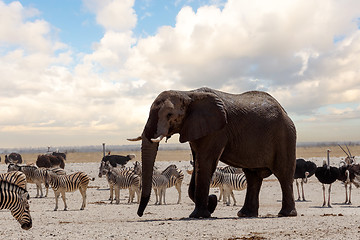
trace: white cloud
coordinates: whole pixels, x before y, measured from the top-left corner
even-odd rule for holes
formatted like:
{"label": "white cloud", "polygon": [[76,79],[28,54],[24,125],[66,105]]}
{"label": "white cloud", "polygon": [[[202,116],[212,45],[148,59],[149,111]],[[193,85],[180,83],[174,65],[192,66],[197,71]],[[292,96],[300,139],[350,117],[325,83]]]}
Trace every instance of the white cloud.
{"label": "white cloud", "polygon": [[[50,23],[42,19],[38,9],[24,7],[18,2],[7,4],[0,1],[0,21],[5,24],[0,25],[0,72],[2,76],[0,94],[0,110],[3,114],[0,120],[0,130],[9,136],[13,133],[26,132],[30,134],[34,131],[43,135],[47,132],[56,136],[71,136],[78,141],[84,135],[89,137],[78,145],[101,142],[104,136],[109,136],[111,143],[126,143],[125,138],[139,135],[146,120],[150,104],[159,92],[170,88],[184,90],[207,86],[234,93],[257,89],[268,91],[282,103],[298,125],[300,141],[309,141],[317,123],[341,124],[359,115],[360,89],[359,73],[360,33],[356,20],[360,15],[360,2],[355,0],[339,1],[290,1],[286,0],[266,1],[212,1],[207,5],[195,10],[186,6],[177,14],[175,27],[161,26],[155,35],[136,39],[132,32],[138,20],[133,8],[134,1],[96,0],[83,0],[85,7],[95,15],[96,20],[104,29],[104,35],[99,42],[94,43],[92,53],[75,56],[69,48],[57,38]],[[350,127],[356,129],[360,127],[352,122],[344,127],[347,133],[351,133]],[[318,139],[326,139],[326,131],[319,131]],[[337,104],[351,104],[349,108],[337,109]],[[59,137],[59,143],[65,145],[64,138]],[[341,121],[344,114],[348,116],[347,120]],[[329,138],[337,137],[332,133]],[[353,139],[357,136],[349,134]]]}
{"label": "white cloud", "polygon": [[132,8],[134,4],[134,0],[83,0],[84,5],[91,11],[95,13],[96,17],[97,23],[103,26],[106,30],[119,31],[123,31],[130,30],[135,26],[137,21],[137,17],[133,8]]}

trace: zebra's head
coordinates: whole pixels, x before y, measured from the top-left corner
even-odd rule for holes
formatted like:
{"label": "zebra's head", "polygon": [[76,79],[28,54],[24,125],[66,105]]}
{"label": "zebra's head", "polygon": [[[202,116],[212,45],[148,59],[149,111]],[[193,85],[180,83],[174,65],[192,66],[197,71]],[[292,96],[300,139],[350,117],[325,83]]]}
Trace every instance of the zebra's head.
{"label": "zebra's head", "polygon": [[179,177],[180,175],[180,174],[176,165],[172,164],[173,165],[170,165],[164,170],[163,171],[161,174],[165,175],[170,177],[171,176]]}
{"label": "zebra's head", "polygon": [[101,163],[99,169],[99,175],[98,173],[99,178],[100,178],[108,172],[106,171],[105,166],[106,162],[105,161],[101,161]]}
{"label": "zebra's head", "polygon": [[18,219],[18,220],[21,225],[21,228],[25,230],[29,230],[32,226],[32,219],[30,213],[30,209],[28,201],[29,196],[28,192],[26,192],[22,194],[21,193],[20,198],[21,205],[23,209],[22,215],[21,213]]}
{"label": "zebra's head", "polygon": [[142,167],[140,162],[136,161],[134,164],[134,173],[140,176],[143,174],[141,174],[142,172],[142,168],[141,170]]}
{"label": "zebra's head", "polygon": [[20,171],[21,169],[21,167],[19,165],[12,163],[11,162],[8,166],[8,172],[15,171]]}
{"label": "zebra's head", "polygon": [[48,169],[46,169],[44,175],[45,187],[48,188],[50,184],[53,184],[51,183],[55,181],[53,180],[57,178],[57,174],[54,172]]}

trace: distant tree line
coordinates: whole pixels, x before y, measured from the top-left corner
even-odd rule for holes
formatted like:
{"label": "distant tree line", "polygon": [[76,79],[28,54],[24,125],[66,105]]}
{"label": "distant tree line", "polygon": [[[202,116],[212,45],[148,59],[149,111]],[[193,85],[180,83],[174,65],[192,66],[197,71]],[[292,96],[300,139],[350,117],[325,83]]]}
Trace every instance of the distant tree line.
{"label": "distant tree line", "polygon": [[[68,146],[50,147],[50,151],[55,151],[71,153],[80,152],[103,152],[102,144],[97,145],[81,146]],[[313,147],[336,146],[339,144],[343,145],[354,146],[360,145],[360,141],[341,141],[337,142],[298,142],[296,147]],[[45,153],[48,151],[48,147],[25,147],[23,148],[0,148],[0,154],[8,154],[12,152],[23,153]],[[105,152],[126,151],[141,151],[141,144],[136,145],[106,145]],[[160,144],[159,150],[190,150],[189,144],[177,144],[169,143],[167,144]]]}

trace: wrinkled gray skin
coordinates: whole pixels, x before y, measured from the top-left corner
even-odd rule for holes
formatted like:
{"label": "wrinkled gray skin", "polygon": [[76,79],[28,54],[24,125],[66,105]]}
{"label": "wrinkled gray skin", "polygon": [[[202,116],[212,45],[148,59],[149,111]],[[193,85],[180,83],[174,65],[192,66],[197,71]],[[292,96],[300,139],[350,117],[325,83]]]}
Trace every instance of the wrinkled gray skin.
{"label": "wrinkled gray skin", "polygon": [[209,188],[211,179],[219,160],[231,166],[243,168],[248,184],[244,205],[238,213],[238,217],[253,217],[258,216],[259,200],[259,193],[263,179],[273,174],[277,177],[281,185],[282,193],[282,207],[278,216],[297,216],[296,212],[292,185],[295,168],[296,129],[292,121],[282,107],[275,99],[265,92],[252,91],[237,95],[225,93],[207,88],[203,88],[191,91],[164,91],[156,98],[151,107],[149,116],[141,137],[131,140],[142,140],[142,195],[137,215],[142,216],[150,197],[153,168],[159,144],[163,137],[168,138],[176,133],[180,134],[179,142],[189,142],[194,158],[195,163],[188,191],[189,196],[195,204],[195,210],[190,214],[190,218],[209,218],[216,207],[217,201],[215,194],[209,196]]}

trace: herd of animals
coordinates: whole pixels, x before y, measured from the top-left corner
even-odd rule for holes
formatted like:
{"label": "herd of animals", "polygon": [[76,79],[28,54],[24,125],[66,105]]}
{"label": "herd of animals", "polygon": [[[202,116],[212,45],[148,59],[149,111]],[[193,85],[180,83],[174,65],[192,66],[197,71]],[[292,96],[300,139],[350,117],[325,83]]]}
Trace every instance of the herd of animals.
{"label": "herd of animals", "polygon": [[[22,156],[16,152],[5,157],[5,162],[8,166],[8,172],[0,174],[0,209],[9,209],[16,220],[20,223],[22,228],[28,230],[33,226],[28,203],[29,195],[27,191],[27,183],[36,184],[37,190],[36,197],[47,197],[49,185],[53,189],[55,196],[55,212],[58,208],[58,198],[61,194],[64,205],[64,210],[67,210],[65,192],[73,192],[78,189],[82,196],[82,204],[80,210],[84,209],[86,205],[86,192],[89,182],[95,179],[89,177],[86,173],[82,172],[67,174],[65,169],[66,153],[51,152],[43,155],[39,155],[35,165],[22,165]],[[345,204],[351,204],[351,194],[352,184],[359,188],[360,184],[360,165],[355,162],[355,158],[347,147],[347,152],[339,145],[346,155],[345,160],[341,161],[339,167],[330,166],[330,150],[327,150],[327,159],[320,168],[313,162],[302,159],[296,159],[296,166],[294,178],[297,187],[298,201],[306,201],[303,185],[313,174],[322,183],[324,200],[322,207],[326,206],[325,185],[329,185],[327,206],[331,207],[330,197],[331,189],[331,184],[338,180],[344,183],[346,196]],[[115,200],[118,205],[120,201],[120,189],[128,189],[129,193],[128,203],[133,203],[136,195],[138,204],[141,193],[141,186],[142,168],[141,163],[135,161],[132,167],[124,167],[128,162],[136,157],[132,154],[125,156],[109,154],[102,158],[99,169],[99,177],[106,176],[110,189],[110,203],[114,200],[113,194],[115,190]],[[236,206],[236,201],[233,191],[245,190],[247,186],[246,178],[242,169],[229,166],[216,168],[211,180],[210,188],[219,188],[219,200],[223,200],[224,204],[230,205],[230,196]],[[161,171],[154,167],[152,178],[152,186],[156,199],[155,204],[166,204],[165,197],[166,189],[174,186],[178,192],[178,205],[181,200],[181,186],[185,175],[176,165],[172,164]],[[301,179],[301,197],[297,179]],[[45,184],[46,194],[43,194],[41,184]],[[187,174],[192,174],[192,170],[187,170]],[[189,163],[194,167],[193,161]]]}

